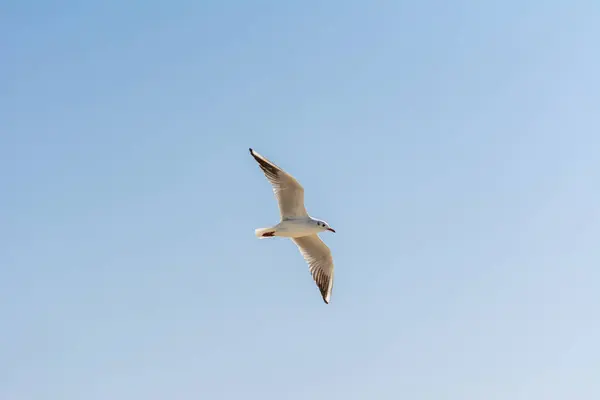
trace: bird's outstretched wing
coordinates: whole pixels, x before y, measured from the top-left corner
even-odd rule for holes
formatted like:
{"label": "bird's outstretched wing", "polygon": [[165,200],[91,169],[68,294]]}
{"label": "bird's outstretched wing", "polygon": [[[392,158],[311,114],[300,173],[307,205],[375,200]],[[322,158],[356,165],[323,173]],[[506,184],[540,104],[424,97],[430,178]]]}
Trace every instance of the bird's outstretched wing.
{"label": "bird's outstretched wing", "polygon": [[306,216],[308,215],[304,205],[304,189],[293,176],[287,173],[279,167],[261,155],[250,148],[250,153],[258,163],[260,167],[271,184],[280,209],[280,214],[282,219]]}
{"label": "bird's outstretched wing", "polygon": [[292,239],[299,249],[309,266],[309,270],[320,291],[325,303],[329,304],[332,291],[334,275],[334,265],[332,256],[329,247],[321,240],[317,234],[311,235]]}

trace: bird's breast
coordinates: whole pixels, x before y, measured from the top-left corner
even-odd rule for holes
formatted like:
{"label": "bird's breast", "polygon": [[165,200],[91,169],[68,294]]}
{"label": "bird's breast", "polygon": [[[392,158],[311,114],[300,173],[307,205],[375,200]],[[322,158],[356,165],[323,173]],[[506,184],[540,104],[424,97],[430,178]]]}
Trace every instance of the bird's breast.
{"label": "bird's breast", "polygon": [[300,237],[309,235],[320,232],[319,227],[307,220],[293,219],[283,221],[277,225],[277,236],[288,237]]}

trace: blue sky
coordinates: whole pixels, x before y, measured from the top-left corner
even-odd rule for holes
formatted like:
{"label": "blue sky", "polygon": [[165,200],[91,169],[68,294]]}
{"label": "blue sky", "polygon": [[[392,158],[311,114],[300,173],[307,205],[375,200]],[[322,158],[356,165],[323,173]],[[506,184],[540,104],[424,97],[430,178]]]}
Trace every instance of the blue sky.
{"label": "blue sky", "polygon": [[[0,15],[0,241],[0,397],[5,400],[256,399],[542,399],[599,399],[600,215],[600,54],[598,50],[600,3],[591,1],[440,1],[252,1],[96,2],[7,0]],[[322,235],[334,254],[336,275],[331,304],[325,306],[296,247],[285,239],[257,240],[253,229],[277,223],[279,214],[268,183],[247,151],[251,146],[296,176],[305,187],[308,212],[329,222],[338,233]]]}

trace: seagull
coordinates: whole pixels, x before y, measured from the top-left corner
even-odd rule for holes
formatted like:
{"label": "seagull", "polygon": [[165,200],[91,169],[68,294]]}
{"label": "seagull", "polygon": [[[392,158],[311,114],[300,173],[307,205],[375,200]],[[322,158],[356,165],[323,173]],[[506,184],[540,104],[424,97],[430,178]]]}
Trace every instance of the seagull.
{"label": "seagull", "polygon": [[261,169],[272,186],[279,207],[281,220],[276,226],[255,229],[255,233],[258,238],[283,237],[289,238],[296,244],[309,267],[310,272],[319,289],[325,303],[329,304],[332,291],[334,274],[334,266],[330,248],[319,238],[318,233],[326,231],[336,232],[327,222],[309,216],[304,206],[304,189],[294,177],[255,151],[250,147],[250,153],[258,163]]}

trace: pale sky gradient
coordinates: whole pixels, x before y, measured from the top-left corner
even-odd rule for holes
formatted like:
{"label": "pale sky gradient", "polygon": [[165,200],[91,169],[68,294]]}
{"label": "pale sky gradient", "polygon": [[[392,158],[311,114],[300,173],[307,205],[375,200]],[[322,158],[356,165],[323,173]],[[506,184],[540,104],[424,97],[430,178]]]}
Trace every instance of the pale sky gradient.
{"label": "pale sky gradient", "polygon": [[[0,400],[190,400],[194,399],[327,400],[598,400],[600,391],[600,1],[296,1],[184,1],[163,2],[3,0],[0,15]],[[253,229],[277,223],[279,214],[269,185],[247,150],[252,147],[296,176],[305,187],[308,212],[329,222],[338,233],[321,235],[334,253],[336,275],[331,304],[325,306],[296,247],[285,239],[257,240]]]}

